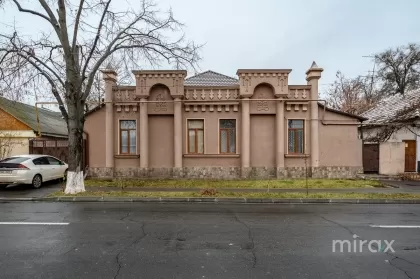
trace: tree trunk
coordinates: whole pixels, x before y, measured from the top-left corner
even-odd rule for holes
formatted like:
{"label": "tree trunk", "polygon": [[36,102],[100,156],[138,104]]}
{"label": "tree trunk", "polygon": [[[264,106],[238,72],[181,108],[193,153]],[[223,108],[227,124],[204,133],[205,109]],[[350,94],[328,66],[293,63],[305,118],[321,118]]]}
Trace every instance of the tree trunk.
{"label": "tree trunk", "polygon": [[77,100],[68,100],[67,104],[69,117],[68,121],[69,151],[68,164],[69,164],[66,183],[65,194],[73,194],[80,193],[85,191],[83,169],[83,138],[84,116],[84,106]]}

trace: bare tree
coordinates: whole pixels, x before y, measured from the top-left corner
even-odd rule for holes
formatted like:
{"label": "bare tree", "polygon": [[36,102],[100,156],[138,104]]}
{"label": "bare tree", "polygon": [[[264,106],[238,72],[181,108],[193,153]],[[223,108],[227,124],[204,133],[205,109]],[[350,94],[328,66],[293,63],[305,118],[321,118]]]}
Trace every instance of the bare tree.
{"label": "bare tree", "polygon": [[378,94],[377,85],[373,75],[367,77],[359,76],[355,78],[347,78],[339,70],[336,75],[336,79],[332,85],[326,91],[328,105],[335,109],[358,115],[373,107],[381,98],[380,94]]}
{"label": "bare tree", "polygon": [[418,88],[420,84],[420,46],[416,44],[409,44],[406,46],[401,46],[396,48],[392,48],[377,54],[374,56],[374,60],[378,67],[378,77],[381,81],[382,85],[381,91],[383,95],[396,94],[403,94],[410,90]]}
{"label": "bare tree", "polygon": [[[12,6],[25,15],[43,20],[50,28],[33,37],[22,36],[16,28],[8,33],[0,33],[0,77],[6,85],[13,84],[16,88],[25,80],[29,88],[39,85],[30,75],[40,76],[48,88],[49,95],[55,98],[62,114],[67,123],[69,136],[69,165],[68,176],[65,193],[75,193],[84,191],[82,163],[82,137],[85,118],[84,113],[86,101],[91,93],[99,69],[110,60],[119,61],[130,68],[143,68],[149,66],[157,67],[163,62],[178,68],[194,67],[199,59],[198,51],[200,46],[185,40],[182,30],[182,24],[174,18],[171,12],[161,14],[152,1],[143,0],[138,10],[121,10],[118,5],[122,2],[99,0],[61,0],[55,1],[39,0],[27,7],[23,0],[0,0],[0,4]],[[0,89],[2,93],[8,89]]]}

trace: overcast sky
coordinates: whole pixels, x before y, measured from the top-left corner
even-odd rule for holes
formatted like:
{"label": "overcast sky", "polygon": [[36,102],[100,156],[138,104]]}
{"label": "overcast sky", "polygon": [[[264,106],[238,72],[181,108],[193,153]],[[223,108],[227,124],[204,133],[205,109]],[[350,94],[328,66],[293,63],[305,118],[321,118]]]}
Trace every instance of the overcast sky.
{"label": "overcast sky", "polygon": [[[157,0],[162,10],[172,7],[175,17],[186,25],[185,31],[188,38],[205,45],[201,53],[203,58],[199,66],[202,71],[211,70],[232,76],[236,76],[236,70],[240,68],[289,68],[293,70],[290,79],[291,84],[305,84],[305,73],[314,59],[324,70],[321,82],[322,88],[334,81],[336,71],[340,70],[346,75],[351,77],[361,74],[367,74],[373,65],[370,59],[361,57],[374,54],[387,48],[406,44],[410,42],[420,43],[420,0],[414,0],[299,0],[216,0],[204,1],[194,0]],[[18,11],[7,9],[0,16],[6,17],[9,22],[17,17]],[[30,16],[26,15],[26,18],[19,18],[21,26],[31,25]],[[135,7],[140,2],[136,0],[117,0],[123,5],[128,1]]]}
{"label": "overcast sky", "polygon": [[208,1],[186,0],[160,0],[163,6],[172,6],[175,15],[187,25],[186,31],[188,36],[196,41],[206,43],[202,53],[203,59],[200,65],[202,70],[209,69],[233,76],[238,68],[292,68],[290,83],[297,84],[305,82],[305,73],[314,59],[324,71],[321,83],[325,85],[334,81],[336,71],[340,70],[349,77],[367,73],[373,66],[370,59],[361,57],[370,55],[388,48],[413,42],[420,43],[420,0],[315,0],[214,0]]}

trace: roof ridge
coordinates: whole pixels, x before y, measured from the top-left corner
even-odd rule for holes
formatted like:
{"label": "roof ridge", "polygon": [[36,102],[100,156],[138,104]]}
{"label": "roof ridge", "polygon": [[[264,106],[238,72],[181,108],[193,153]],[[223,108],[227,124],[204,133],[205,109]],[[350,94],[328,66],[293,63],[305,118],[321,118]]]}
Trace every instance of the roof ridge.
{"label": "roof ridge", "polygon": [[237,81],[238,81],[238,79],[216,72],[212,70],[208,70],[203,72],[202,72],[190,77],[186,78],[186,80],[190,80],[189,79],[201,76],[207,73],[211,73],[214,74],[227,78]]}

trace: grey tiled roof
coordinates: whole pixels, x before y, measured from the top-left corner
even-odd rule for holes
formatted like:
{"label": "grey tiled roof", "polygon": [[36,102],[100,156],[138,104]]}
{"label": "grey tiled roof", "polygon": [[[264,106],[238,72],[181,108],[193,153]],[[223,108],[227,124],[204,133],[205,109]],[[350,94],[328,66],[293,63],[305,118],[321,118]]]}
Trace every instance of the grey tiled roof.
{"label": "grey tiled roof", "polygon": [[[409,108],[416,104],[420,104],[420,89],[416,90],[410,91],[403,95],[399,94],[391,96],[383,100],[375,107],[360,115],[369,119],[363,123],[369,124],[370,123],[372,124],[376,123],[380,124],[383,123],[387,123],[393,121],[398,112]],[[399,117],[399,120],[407,120],[412,119],[416,117],[420,117],[420,107],[414,107],[407,111],[403,117]]]}
{"label": "grey tiled roof", "polygon": [[208,71],[201,73],[188,78],[184,80],[184,85],[189,86],[216,86],[214,87],[221,86],[235,86],[239,85],[239,83],[238,79],[234,78],[218,73],[211,71]]}
{"label": "grey tiled roof", "polygon": [[[67,137],[68,135],[67,126],[65,121],[62,117],[61,113],[41,108],[38,109],[38,114],[40,122],[40,131],[42,135],[47,136]],[[28,126],[33,130],[37,132],[38,130],[35,107],[30,105],[10,100],[0,96],[0,108]]]}

